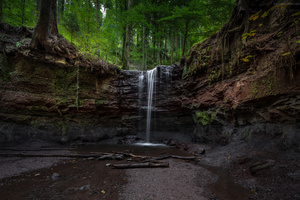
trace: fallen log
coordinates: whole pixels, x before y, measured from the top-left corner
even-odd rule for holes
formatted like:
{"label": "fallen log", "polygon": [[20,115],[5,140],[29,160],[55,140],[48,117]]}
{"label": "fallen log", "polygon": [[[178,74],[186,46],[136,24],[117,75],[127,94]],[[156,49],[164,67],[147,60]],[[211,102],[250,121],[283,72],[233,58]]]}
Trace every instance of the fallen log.
{"label": "fallen log", "polygon": [[189,160],[194,160],[197,158],[194,156],[180,156],[172,155],[172,158],[176,159]]}
{"label": "fallen log", "polygon": [[154,160],[160,160],[167,159],[172,157],[172,155],[163,155],[163,156],[151,158]]}
{"label": "fallen log", "polygon": [[71,154],[70,155],[64,154],[0,154],[0,157],[64,157],[77,158],[81,158],[98,157],[103,156],[102,154],[100,155],[91,154],[87,155],[83,155],[75,154],[77,155]]}
{"label": "fallen log", "polygon": [[59,151],[72,150],[76,150],[76,148],[47,148],[31,149],[25,149],[9,148],[0,148],[0,151],[20,151],[24,152],[29,151]]}
{"label": "fallen log", "polygon": [[168,162],[160,163],[155,163],[150,162],[146,163],[140,163],[124,164],[116,164],[112,165],[114,169],[115,168],[118,169],[122,169],[139,168],[164,168],[169,167],[169,163]]}

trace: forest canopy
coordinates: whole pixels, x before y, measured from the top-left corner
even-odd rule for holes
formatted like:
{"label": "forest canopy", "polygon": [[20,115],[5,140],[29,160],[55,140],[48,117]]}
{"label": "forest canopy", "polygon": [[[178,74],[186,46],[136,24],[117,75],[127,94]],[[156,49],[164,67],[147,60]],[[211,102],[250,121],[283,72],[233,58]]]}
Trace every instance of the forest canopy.
{"label": "forest canopy", "polygon": [[[201,41],[220,29],[223,24],[228,20],[234,4],[235,0],[172,0],[168,1],[160,0],[56,0],[57,12],[57,20],[58,32],[68,40],[78,49],[84,54],[98,57],[106,60],[111,63],[118,65],[124,69],[148,69],[160,64],[169,64],[178,62],[182,55],[186,54],[188,50],[192,45]],[[22,25],[33,29],[37,22],[40,8],[41,0],[1,0],[0,11],[0,20],[15,26]]]}

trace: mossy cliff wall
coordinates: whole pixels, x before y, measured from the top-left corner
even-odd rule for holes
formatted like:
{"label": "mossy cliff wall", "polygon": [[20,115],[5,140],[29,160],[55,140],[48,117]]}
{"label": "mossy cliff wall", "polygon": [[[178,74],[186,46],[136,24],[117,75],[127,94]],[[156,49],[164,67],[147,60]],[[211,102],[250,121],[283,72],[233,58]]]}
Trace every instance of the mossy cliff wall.
{"label": "mossy cliff wall", "polygon": [[[237,138],[243,139],[261,135],[267,135],[282,138],[282,145],[299,147],[300,136],[299,132],[300,124],[300,67],[299,20],[300,15],[298,1],[260,1],[249,1],[248,9],[241,7],[238,0],[228,22],[222,29],[203,42],[193,46],[188,55],[181,60],[181,67],[183,74],[184,83],[182,95],[182,105],[191,109],[198,114],[199,125],[194,132],[198,141],[217,141],[227,143]],[[204,116],[214,117],[206,125],[202,124]]]}

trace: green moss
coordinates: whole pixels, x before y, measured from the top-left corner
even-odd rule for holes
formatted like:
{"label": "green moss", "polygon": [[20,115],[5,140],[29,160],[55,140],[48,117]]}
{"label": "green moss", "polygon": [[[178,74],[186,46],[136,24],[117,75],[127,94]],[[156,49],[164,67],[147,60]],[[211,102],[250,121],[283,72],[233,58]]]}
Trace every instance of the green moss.
{"label": "green moss", "polygon": [[196,113],[193,117],[195,123],[198,125],[200,124],[204,126],[212,122],[215,118],[218,111],[214,112],[205,111],[201,112],[196,112]]}
{"label": "green moss", "polygon": [[95,104],[97,107],[102,105],[106,102],[104,100],[100,99],[95,99]]}
{"label": "green moss", "polygon": [[276,78],[273,76],[269,75],[268,78],[263,80],[262,83],[267,87],[267,91],[265,91],[265,94],[272,95],[276,95],[276,91],[277,83]]}
{"label": "green moss", "polygon": [[254,98],[257,98],[258,92],[258,84],[256,81],[253,85],[252,93]]}

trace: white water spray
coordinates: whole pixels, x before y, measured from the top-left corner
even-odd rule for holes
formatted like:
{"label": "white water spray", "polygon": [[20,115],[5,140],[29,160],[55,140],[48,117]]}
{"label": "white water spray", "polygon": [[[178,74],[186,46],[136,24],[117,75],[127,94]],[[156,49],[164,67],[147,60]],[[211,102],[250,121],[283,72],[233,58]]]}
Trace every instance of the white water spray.
{"label": "white water spray", "polygon": [[151,118],[152,106],[153,96],[154,86],[156,79],[156,74],[157,70],[155,67],[154,69],[147,71],[147,75],[148,89],[148,96],[147,113],[147,118],[146,135],[146,142],[150,142],[150,136]]}

